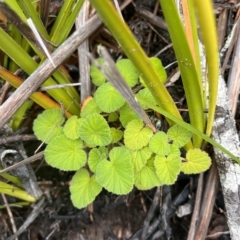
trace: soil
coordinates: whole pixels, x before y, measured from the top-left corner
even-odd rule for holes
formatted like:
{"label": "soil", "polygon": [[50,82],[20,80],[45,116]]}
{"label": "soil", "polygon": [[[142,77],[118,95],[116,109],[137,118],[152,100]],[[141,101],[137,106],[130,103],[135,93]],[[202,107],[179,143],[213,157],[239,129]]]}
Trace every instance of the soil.
{"label": "soil", "polygon": [[[119,196],[103,191],[96,199],[93,204],[82,210],[76,209],[71,202],[69,190],[69,186],[73,173],[60,171],[50,167],[45,162],[37,163],[32,164],[39,185],[44,194],[44,203],[37,212],[36,218],[31,220],[29,226],[18,236],[18,240],[41,240],[45,239],[80,240],[114,240],[120,239],[124,240],[151,239],[163,240],[167,239],[182,240],[187,239],[191,221],[191,214],[195,204],[198,175],[180,175],[174,186],[165,186],[147,191],[140,191],[136,189],[126,196]],[[142,46],[149,56],[154,56],[171,42],[166,30],[153,26],[153,31],[149,26],[147,20],[139,15],[134,6],[130,4],[123,11],[123,16]],[[225,214],[225,209],[220,185],[219,186],[206,239],[214,239],[225,240],[230,239]],[[17,230],[19,229],[37,207],[38,202],[30,206],[20,207],[10,207]],[[8,212],[5,208],[0,211],[0,240],[5,240],[13,234],[12,223]],[[99,30],[90,40],[91,50],[95,51],[97,43],[108,43],[113,49],[117,48],[117,43],[105,30]],[[177,103],[179,108],[186,109],[183,87],[180,80],[168,87],[169,91]],[[229,9],[229,32],[232,25],[232,20],[236,13],[233,1],[221,0],[214,4],[217,16],[225,9]],[[159,56],[164,66],[176,61],[172,47],[170,47]],[[137,6],[152,12],[157,1],[139,0],[135,2]],[[71,75],[77,82],[78,76],[76,54],[67,63],[73,66]],[[30,157],[35,148],[39,144],[37,140],[30,143],[26,142],[25,146]],[[168,76],[172,76],[177,67],[174,63],[171,67],[167,68]],[[32,112],[26,125],[30,125],[36,114]],[[124,53],[114,51],[113,55],[116,59]],[[14,203],[16,199],[10,197],[6,199],[10,203]],[[206,183],[208,172],[205,172],[204,177]],[[188,116],[184,111],[183,116],[187,120]],[[161,10],[156,14],[161,17]],[[238,111],[236,116],[240,116]],[[0,206],[4,203],[0,201]],[[37,107],[34,112],[38,111]]]}

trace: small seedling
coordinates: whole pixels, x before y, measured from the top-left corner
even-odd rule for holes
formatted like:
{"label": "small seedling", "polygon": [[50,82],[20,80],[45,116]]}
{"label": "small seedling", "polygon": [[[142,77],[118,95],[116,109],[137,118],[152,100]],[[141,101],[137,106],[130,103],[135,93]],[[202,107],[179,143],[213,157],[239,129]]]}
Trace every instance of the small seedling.
{"label": "small seedling", "polygon": [[[93,97],[84,107],[81,112],[80,117],[74,115],[66,121],[56,121],[62,116],[60,110],[54,109],[46,110],[35,119],[33,129],[35,134],[40,140],[45,138],[50,132],[52,127],[59,123],[58,127],[50,135],[44,155],[47,163],[52,166],[64,171],[78,171],[74,174],[70,188],[72,203],[78,208],[84,208],[93,201],[103,188],[115,194],[128,194],[135,187],[141,190],[145,190],[165,184],[173,184],[181,171],[188,174],[202,172],[208,169],[212,161],[207,154],[199,149],[193,149],[188,151],[185,158],[181,155],[180,149],[190,140],[192,136],[191,132],[178,125],[172,127],[166,132],[161,132],[154,133],[130,107],[114,88],[110,83],[105,83],[103,76],[98,76],[102,73],[93,67],[91,69],[91,76],[98,87]],[[129,86],[133,87],[140,83],[136,72],[134,68],[127,59],[123,59],[116,64],[121,74],[124,75]],[[156,103],[150,92],[143,85],[143,89],[136,94],[140,98],[146,99],[156,106]],[[147,106],[142,107],[147,110]],[[164,71],[162,66],[160,70]],[[94,79],[95,76],[98,80]]]}

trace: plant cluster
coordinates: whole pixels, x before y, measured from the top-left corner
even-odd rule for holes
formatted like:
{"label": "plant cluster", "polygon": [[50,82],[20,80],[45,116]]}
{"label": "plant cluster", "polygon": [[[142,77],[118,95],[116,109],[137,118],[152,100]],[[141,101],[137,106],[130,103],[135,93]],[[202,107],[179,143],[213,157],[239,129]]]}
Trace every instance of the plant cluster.
{"label": "plant cluster", "polygon": [[[93,97],[88,100],[82,109],[80,116],[72,116],[66,121],[60,109],[52,109],[46,110],[35,119],[33,129],[36,136],[47,144],[45,151],[45,160],[50,165],[64,171],[75,171],[70,187],[71,199],[75,207],[83,208],[93,201],[103,188],[115,194],[128,194],[134,186],[141,190],[145,190],[165,184],[173,184],[181,171],[187,174],[198,173],[204,171],[209,168],[211,161],[207,154],[199,149],[192,149],[187,152],[185,158],[182,157],[180,149],[190,141],[192,133],[179,125],[172,126],[166,133],[161,131],[155,133],[143,123],[137,114],[133,111],[120,94],[105,78],[98,68],[91,66],[91,73],[92,81],[97,87]],[[123,59],[116,62],[117,68],[130,87],[134,89],[141,79],[135,68],[129,59]],[[137,99],[145,99],[155,105],[157,105],[150,91],[144,86],[136,92]],[[151,58],[150,60],[163,81],[166,81],[166,73],[159,59]],[[103,64],[103,60],[99,58],[98,63]],[[147,111],[147,106],[142,105],[143,109]]]}

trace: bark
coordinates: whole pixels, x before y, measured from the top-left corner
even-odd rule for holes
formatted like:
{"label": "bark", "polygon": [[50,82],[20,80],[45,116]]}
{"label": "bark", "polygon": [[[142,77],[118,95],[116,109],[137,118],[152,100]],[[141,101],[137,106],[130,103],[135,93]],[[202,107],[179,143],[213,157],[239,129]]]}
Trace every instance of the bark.
{"label": "bark", "polygon": [[[221,185],[226,209],[227,219],[231,237],[232,240],[238,240],[240,231],[240,165],[224,154],[218,149],[214,148],[215,155],[218,168]],[[234,119],[229,109],[229,103],[226,92],[227,92],[225,84],[223,79],[219,77],[219,86],[218,97],[215,122],[213,128],[212,135],[213,139],[219,143],[235,155],[239,157],[240,155],[240,150],[239,137],[236,128]]]}

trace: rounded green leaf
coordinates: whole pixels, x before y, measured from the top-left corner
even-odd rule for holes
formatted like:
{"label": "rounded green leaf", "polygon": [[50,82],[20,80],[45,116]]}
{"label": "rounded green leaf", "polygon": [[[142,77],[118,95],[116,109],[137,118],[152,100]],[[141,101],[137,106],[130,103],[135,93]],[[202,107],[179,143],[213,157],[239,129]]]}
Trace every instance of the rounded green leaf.
{"label": "rounded green leaf", "polygon": [[156,186],[160,186],[164,184],[159,180],[159,179],[156,174],[156,172],[154,164],[154,158],[150,158],[147,162],[147,163],[135,176],[135,186],[140,190],[147,190],[152,188]]}
{"label": "rounded green leaf", "polygon": [[73,116],[69,118],[65,124],[63,128],[63,131],[66,137],[70,139],[74,140],[79,138],[78,131],[80,124],[80,123],[82,119],[80,119],[76,116]]}
{"label": "rounded green leaf", "polygon": [[72,140],[67,138],[64,134],[53,139],[47,146],[44,153],[45,159],[47,163],[53,167],[57,168],[64,171],[74,171],[78,170],[85,165],[87,158],[85,151],[81,149],[83,144],[80,139],[76,140]]}
{"label": "rounded green leaf", "polygon": [[108,119],[109,124],[110,122],[114,122],[118,120],[119,118],[118,114],[115,112],[113,112],[109,114]]}
{"label": "rounded green leaf", "polygon": [[46,143],[48,143],[57,136],[59,136],[63,134],[63,127],[61,126],[64,122],[65,120],[64,118],[61,110],[56,108],[52,108],[52,109],[45,110],[44,112],[38,115],[33,124],[33,130],[38,139],[45,142]]}
{"label": "rounded green leaf", "polygon": [[124,132],[124,142],[127,147],[134,150],[140,149],[148,144],[153,134],[153,132],[148,128],[143,126],[143,124],[142,120],[132,120],[127,126],[125,131]]}
{"label": "rounded green leaf", "polygon": [[192,133],[186,129],[179,125],[176,124],[170,128],[167,133],[168,137],[173,141],[176,146],[181,147],[188,143],[190,140],[192,136]]}
{"label": "rounded green leaf", "polygon": [[154,164],[156,169],[156,173],[161,182],[162,182],[165,184],[169,185],[173,184],[176,180],[178,175],[179,175],[181,167],[181,159],[179,155],[173,154],[169,154],[167,157],[163,156],[156,155],[155,157]]}
{"label": "rounded green leaf", "polygon": [[[90,75],[93,83],[97,86],[99,86],[106,82],[106,78],[105,77],[102,73],[95,65],[91,65],[90,70]],[[97,60],[99,64],[103,64],[104,60],[100,58],[98,59]]]}
{"label": "rounded green leaf", "polygon": [[[145,88],[141,90],[136,94],[136,96],[140,103],[141,101],[142,100],[143,100],[150,103],[151,104],[156,105],[156,102],[153,96],[148,88]],[[148,109],[148,107],[142,104],[141,105],[144,110]]]}
{"label": "rounded green leaf", "polygon": [[80,209],[85,207],[89,204],[93,202],[98,194],[101,192],[102,188],[97,182],[94,175],[90,178],[89,173],[86,169],[81,169],[75,173],[72,179],[72,181],[70,187],[71,198],[72,202],[75,207]]}
{"label": "rounded green leaf", "polygon": [[100,114],[94,113],[87,117],[82,120],[79,129],[78,128],[78,133],[81,139],[88,145],[92,147],[99,146],[104,146],[108,145],[111,141],[112,140],[111,136],[111,132],[109,127],[106,121]]}
{"label": "rounded green leaf", "polygon": [[101,160],[97,166],[96,173],[96,179],[98,183],[110,192],[117,194],[126,194],[130,192],[132,190],[134,181],[134,173],[133,166],[131,162],[131,156],[129,150],[126,149],[128,148],[122,147],[115,147],[110,151],[109,155],[110,161],[106,160]]}
{"label": "rounded green leaf", "polygon": [[120,130],[115,128],[111,128],[110,131],[111,129],[112,143],[117,143],[118,142],[122,139],[123,135],[123,131]]}
{"label": "rounded green leaf", "polygon": [[168,135],[163,132],[157,132],[151,139],[149,145],[150,150],[151,150],[155,153],[159,155],[165,156],[169,154],[170,152],[170,144],[168,142]]}
{"label": "rounded green leaf", "polygon": [[116,66],[122,76],[125,80],[127,84],[131,87],[133,87],[137,84],[139,75],[136,69],[132,63],[129,59],[122,59],[118,61],[117,60]]}
{"label": "rounded green leaf", "polygon": [[118,91],[108,82],[100,86],[96,91],[94,95],[94,97],[98,106],[103,112],[107,112],[108,113],[113,112],[120,108],[120,107],[124,105],[125,101],[124,99]]}
{"label": "rounded green leaf", "polygon": [[106,147],[101,147],[99,148],[95,148],[91,149],[90,153],[89,151],[88,163],[89,167],[92,172],[95,172],[96,170],[96,168],[98,164],[101,160],[103,160],[107,158],[108,151]]}
{"label": "rounded green leaf", "polygon": [[86,105],[84,107],[80,114],[81,117],[84,118],[88,116],[93,113],[101,113],[101,111],[98,106],[94,98],[92,98],[92,99],[88,101]]}
{"label": "rounded green leaf", "polygon": [[133,120],[135,119],[139,119],[140,121],[140,119],[136,112],[131,108],[130,107],[128,104],[125,104],[120,110],[120,121],[124,128],[126,128],[127,124]]}
{"label": "rounded green leaf", "polygon": [[147,147],[143,147],[142,149],[133,151],[131,152],[132,160],[132,161],[134,168],[135,173],[139,172],[146,164],[148,159],[151,157],[152,153],[153,152],[149,149],[148,145]]}
{"label": "rounded green leaf", "polygon": [[205,152],[200,149],[191,149],[187,152],[186,157],[186,162],[183,162],[182,165],[181,171],[182,171],[186,174],[197,174],[205,171],[210,168],[211,163],[211,159],[206,152]]}

